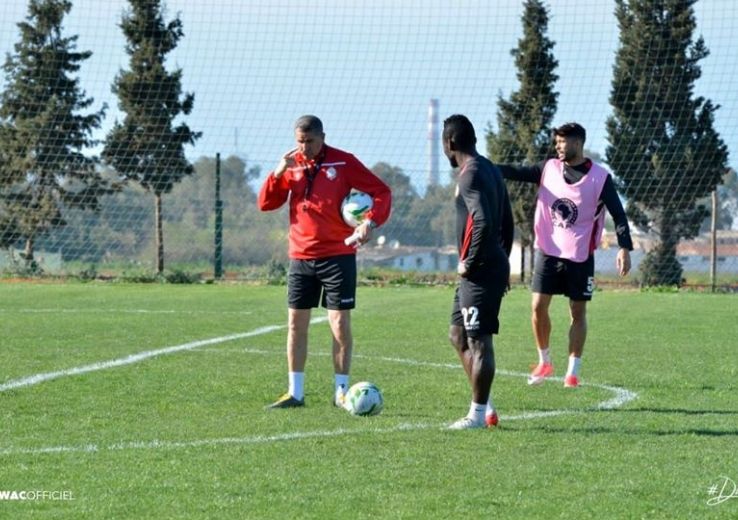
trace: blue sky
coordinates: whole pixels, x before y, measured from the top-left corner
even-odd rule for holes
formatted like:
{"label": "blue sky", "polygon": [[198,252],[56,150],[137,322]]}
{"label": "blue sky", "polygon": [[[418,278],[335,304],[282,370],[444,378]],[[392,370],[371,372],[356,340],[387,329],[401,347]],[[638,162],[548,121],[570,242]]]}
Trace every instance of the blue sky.
{"label": "blue sky", "polygon": [[[378,0],[367,2],[353,0],[168,0],[168,20],[179,11],[186,36],[170,56],[169,65],[184,68],[183,88],[196,94],[195,109],[187,121],[193,129],[203,131],[203,137],[187,156],[237,153],[268,171],[293,144],[292,123],[299,114],[314,113],[324,120],[328,143],[352,151],[369,166],[381,160],[402,168],[419,187],[425,182],[427,158],[427,111],[430,98],[439,98],[441,119],[453,113],[467,113],[481,135],[489,123],[496,124],[497,95],[507,96],[517,85],[511,52],[521,34],[522,1]],[[614,56],[618,43],[618,30],[611,0],[559,0],[550,2],[549,37],[556,42],[559,102],[555,123],[577,120],[588,129],[588,148],[602,154],[607,144],[604,123],[611,111],[608,101]],[[716,117],[716,127],[731,150],[730,165],[738,167],[738,54],[733,38],[738,25],[738,3],[731,0],[700,0],[695,7],[699,34],[703,35],[712,54],[702,62],[703,76],[695,91],[721,105]],[[123,37],[117,25],[127,2],[120,0],[76,0],[65,24],[65,35],[79,34],[79,50],[93,50],[94,56],[84,64],[80,74],[84,90],[95,99],[95,108],[106,102],[110,106],[101,138],[120,114],[109,88],[116,73],[127,66]],[[20,0],[0,5],[0,49],[9,53],[19,36],[16,24],[27,15],[27,3]],[[445,178],[447,169],[442,158],[441,177]]]}

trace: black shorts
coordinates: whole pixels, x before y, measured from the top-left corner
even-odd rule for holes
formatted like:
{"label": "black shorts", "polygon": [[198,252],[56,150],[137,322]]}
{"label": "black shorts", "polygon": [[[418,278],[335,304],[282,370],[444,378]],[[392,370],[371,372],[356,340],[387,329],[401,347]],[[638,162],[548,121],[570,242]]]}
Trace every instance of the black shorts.
{"label": "black shorts", "polygon": [[507,289],[509,278],[509,271],[505,273],[492,271],[482,276],[476,276],[470,279],[462,277],[456,290],[451,316],[451,325],[463,326],[468,337],[478,337],[484,335],[497,334],[499,330],[499,314],[502,299]]}
{"label": "black shorts", "polygon": [[562,294],[575,301],[591,301],[594,288],[594,254],[590,255],[588,259],[580,263],[544,254],[539,250],[537,252],[535,266],[532,281],[532,292],[551,295]]}
{"label": "black shorts", "polygon": [[357,275],[355,255],[350,254],[315,260],[290,260],[288,276],[288,307],[294,309],[307,309],[317,307],[319,303],[324,307],[331,310],[340,310],[353,309],[355,305],[356,285]]}

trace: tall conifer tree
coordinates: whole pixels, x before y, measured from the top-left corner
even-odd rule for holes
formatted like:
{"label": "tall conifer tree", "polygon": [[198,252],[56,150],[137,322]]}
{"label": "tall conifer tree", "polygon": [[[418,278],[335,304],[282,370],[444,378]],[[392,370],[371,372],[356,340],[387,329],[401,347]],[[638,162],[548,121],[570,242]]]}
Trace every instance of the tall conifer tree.
{"label": "tall conifer tree", "polygon": [[[523,34],[516,48],[511,50],[517,70],[519,89],[511,94],[509,100],[498,99],[498,132],[489,130],[487,136],[487,149],[490,159],[497,163],[534,163],[545,159],[551,151],[551,122],[556,111],[558,94],[553,89],[558,76],[554,73],[558,63],[553,54],[554,43],[546,36],[548,25],[548,10],[541,0],[525,0],[522,18]],[[507,181],[515,221],[521,245],[521,277],[525,277],[525,250],[530,251],[531,271],[533,266],[533,228],[537,186],[530,183]]]}
{"label": "tall conifer tree", "polygon": [[703,38],[693,39],[696,24],[693,7],[696,0],[616,0],[616,13],[620,30],[620,46],[617,52],[610,100],[614,110],[607,122],[609,140],[606,155],[620,192],[626,197],[628,217],[639,227],[653,233],[657,241],[641,264],[642,282],[646,285],[680,285],[682,269],[675,253],[680,239],[695,237],[708,210],[696,203],[718,185],[727,169],[727,148],[713,127],[714,113],[718,107],[709,100],[694,95],[694,84],[701,74],[700,61],[709,54]]}
{"label": "tall conifer tree", "polygon": [[0,219],[0,239],[5,247],[24,240],[24,257],[28,266],[33,265],[35,242],[50,230],[65,225],[64,208],[98,209],[99,197],[110,191],[110,186],[104,181],[96,168],[97,159],[84,153],[86,149],[98,143],[92,139],[92,132],[100,126],[105,110],[104,106],[98,111],[85,115],[80,113],[92,105],[94,100],[86,95],[74,74],[80,69],[81,64],[93,54],[89,51],[76,52],[77,36],[64,36],[62,22],[73,6],[70,0],[30,0],[27,19],[19,24],[20,40],[8,56],[3,67],[7,85],[0,96]]}
{"label": "tall conifer tree", "polygon": [[164,19],[163,8],[159,0],[129,0],[131,7],[123,16],[121,28],[127,40],[126,51],[130,58],[130,69],[119,73],[114,82],[113,91],[118,97],[121,111],[126,114],[122,123],[117,122],[107,137],[103,157],[124,179],[136,182],[155,196],[156,268],[160,275],[164,268],[164,251],[162,205],[162,195],[170,192],[174,185],[193,172],[193,168],[184,155],[184,145],[195,143],[201,134],[190,129],[186,123],[174,121],[180,116],[190,114],[194,104],[194,93],[182,94],[182,69],[167,72],[165,65],[166,55],[173,50],[184,35],[181,21],[178,16],[166,24]]}

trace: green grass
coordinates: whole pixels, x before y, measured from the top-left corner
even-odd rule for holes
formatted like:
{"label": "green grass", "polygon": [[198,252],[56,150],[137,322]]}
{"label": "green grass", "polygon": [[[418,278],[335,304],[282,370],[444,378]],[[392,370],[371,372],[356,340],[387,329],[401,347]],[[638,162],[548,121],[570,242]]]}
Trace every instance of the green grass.
{"label": "green grass", "polygon": [[[738,482],[738,424],[736,342],[738,327],[736,296],[687,293],[599,292],[589,308],[589,334],[583,367],[584,386],[571,392],[555,381],[530,389],[522,376],[535,358],[529,323],[529,292],[516,288],[503,302],[501,334],[494,339],[499,371],[493,389],[502,425],[495,431],[451,432],[443,427],[466,413],[470,396],[466,379],[446,338],[452,288],[360,288],[353,320],[356,347],[351,381],[370,380],[382,387],[386,404],[381,416],[357,419],[329,405],[333,384],[329,334],[325,322],[311,328],[305,409],[266,412],[262,408],[286,389],[285,328],[154,357],[132,364],[61,377],[0,392],[0,491],[71,491],[74,500],[0,501],[0,518],[138,519],[201,518],[233,519],[254,518],[738,518],[738,497],[709,507],[707,489],[724,475]],[[65,370],[198,341],[256,330],[267,325],[285,325],[285,288],[239,285],[22,284],[0,284],[0,385],[38,374]],[[556,298],[552,307],[554,360],[559,376],[564,367],[568,315],[565,299]],[[614,396],[601,384],[636,392],[637,398],[613,410],[598,410],[598,404]],[[547,417],[527,418],[545,411],[559,414]]]}

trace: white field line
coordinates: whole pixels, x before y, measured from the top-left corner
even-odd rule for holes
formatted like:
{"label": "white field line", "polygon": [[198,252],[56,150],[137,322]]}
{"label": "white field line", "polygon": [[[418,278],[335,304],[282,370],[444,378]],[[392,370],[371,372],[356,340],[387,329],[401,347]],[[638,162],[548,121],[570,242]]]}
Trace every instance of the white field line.
{"label": "white field line", "polygon": [[[123,442],[104,446],[93,444],[70,446],[55,446],[32,448],[0,448],[0,456],[53,454],[58,453],[92,453],[128,450],[147,450],[210,447],[226,445],[246,445],[303,440],[317,438],[327,438],[348,435],[379,434],[428,429],[445,429],[448,423],[402,423],[395,426],[384,428],[342,428],[327,430],[206,439],[186,441],[166,441],[158,440]],[[244,333],[229,335],[141,353],[109,361],[53,372],[31,376],[0,385],[0,392],[11,389],[34,385],[47,380],[131,364],[153,357],[264,334],[280,329],[285,326],[266,326]],[[583,383],[582,386],[590,386],[604,389],[613,393],[614,397],[589,408],[526,412],[514,415],[500,415],[501,421],[526,420],[587,412],[594,409],[603,410],[618,408],[639,397],[636,393],[620,387],[593,383]],[[365,358],[410,365],[451,369],[460,369],[459,364],[426,362],[402,358],[366,356],[358,354],[353,357]],[[232,351],[254,354],[276,354],[271,351],[245,348]],[[516,377],[528,377],[526,373],[498,370],[497,374]],[[312,323],[327,321],[327,316],[311,319]],[[317,351],[317,355],[331,355]],[[550,378],[560,381],[564,378]],[[201,349],[205,352],[211,349]]]}
{"label": "white field line", "polygon": [[[612,398],[601,402],[589,409],[606,410],[618,408],[637,398],[638,394],[624,388],[605,384],[582,382],[579,386],[590,386],[606,390],[614,394]],[[439,363],[392,357],[376,356],[368,356],[354,353],[353,358],[363,358],[416,366],[451,369],[460,369],[461,365],[453,363]],[[237,352],[249,354],[275,354],[277,352],[248,348],[240,349],[202,349],[201,352],[207,352],[230,353]],[[547,417],[564,413],[572,413],[586,410],[555,410],[543,412],[534,412],[534,417]],[[495,374],[504,376],[519,377],[528,377],[527,373],[498,369]],[[549,377],[551,381],[563,382],[564,377]],[[506,419],[533,418],[524,414],[520,416],[510,417]],[[326,352],[316,352],[312,355],[325,356],[332,355]]]}
{"label": "white field line", "polygon": [[[52,372],[41,373],[10,381],[0,384],[0,393],[15,389],[31,386],[50,380],[134,364],[150,358],[191,350],[201,347],[265,334],[286,327],[285,325],[272,325],[258,328],[248,332],[234,334],[203,340],[196,341],[160,349],[141,352],[120,358],[71,368]],[[327,317],[320,317],[312,319],[312,323],[327,321]]]}
{"label": "white field line", "polygon": [[[372,433],[380,434],[434,428],[440,428],[445,425],[424,423],[403,423],[392,427],[382,428],[341,428],[334,430],[284,433],[269,435],[259,435],[244,437],[233,437],[184,441],[137,441],[117,443],[105,446],[92,444],[73,446],[58,446],[35,448],[10,448],[0,449],[0,456],[17,455],[29,455],[63,453],[90,453],[138,449],[139,450],[174,449],[218,446],[223,445],[243,445],[258,444],[331,437]],[[356,418],[357,421],[365,421],[365,418]]]}
{"label": "white field line", "polygon": [[213,314],[222,315],[226,314],[233,315],[248,315],[253,314],[253,311],[200,310],[178,310],[156,309],[99,309],[81,308],[77,309],[71,308],[36,308],[14,309],[0,308],[0,313],[35,314],[47,314],[51,313],[56,314],[131,314],[186,314],[190,315],[207,314]]}
{"label": "white field line", "polygon": [[[87,444],[75,446],[52,446],[37,448],[0,448],[0,456],[25,455],[38,455],[60,453],[94,453],[130,450],[167,450],[223,446],[240,446],[336,437],[348,435],[380,434],[433,429],[446,430],[449,424],[445,423],[403,423],[385,428],[338,428],[334,430],[321,430],[302,432],[280,433],[269,435],[255,435],[243,437],[225,437],[213,439],[198,439],[190,441],[165,441],[159,440],[123,442],[102,446],[95,444]],[[556,410],[529,412],[513,415],[499,415],[502,422],[536,419],[587,412],[586,409]],[[592,384],[589,386],[611,389],[617,393],[615,397],[596,406],[597,409],[607,409],[619,407],[638,396],[636,394],[622,388]],[[505,372],[505,375],[516,375],[527,377],[526,373]],[[366,418],[356,418],[357,421],[366,421]]]}
{"label": "white field line", "polygon": [[[589,386],[603,389],[611,392],[615,395],[610,399],[599,403],[594,408],[601,410],[607,410],[617,408],[637,398],[638,394],[625,388],[602,384],[581,382],[580,386]],[[384,357],[373,357],[370,359],[375,359],[392,362],[418,366],[426,366],[442,368],[461,368],[459,364],[443,363],[433,363],[400,358]],[[510,371],[502,369],[498,369],[495,374],[500,375],[527,378],[528,373]],[[549,412],[536,412],[547,414],[541,416],[549,416],[555,412],[560,412],[569,413],[565,410],[557,410]],[[550,380],[563,383],[564,377],[551,377]],[[366,357],[361,355],[357,355],[354,357]],[[584,410],[571,410],[571,412],[580,411]]]}
{"label": "white field line", "polygon": [[[303,440],[319,438],[328,438],[349,435],[376,434],[382,434],[433,429],[446,430],[449,422],[441,423],[401,423],[392,427],[380,428],[363,427],[353,428],[340,428],[333,430],[323,430],[248,436],[205,439],[199,439],[188,441],[165,441],[161,440],[124,442],[107,445],[88,444],[73,446],[54,446],[35,448],[0,448],[0,456],[56,454],[61,453],[91,453],[110,452],[128,450],[150,450],[194,448],[223,446],[225,445],[238,446]],[[526,420],[585,412],[585,410],[553,410],[549,411],[527,412],[515,415],[500,415],[500,421]],[[366,421],[366,418],[354,418],[358,421]]]}

